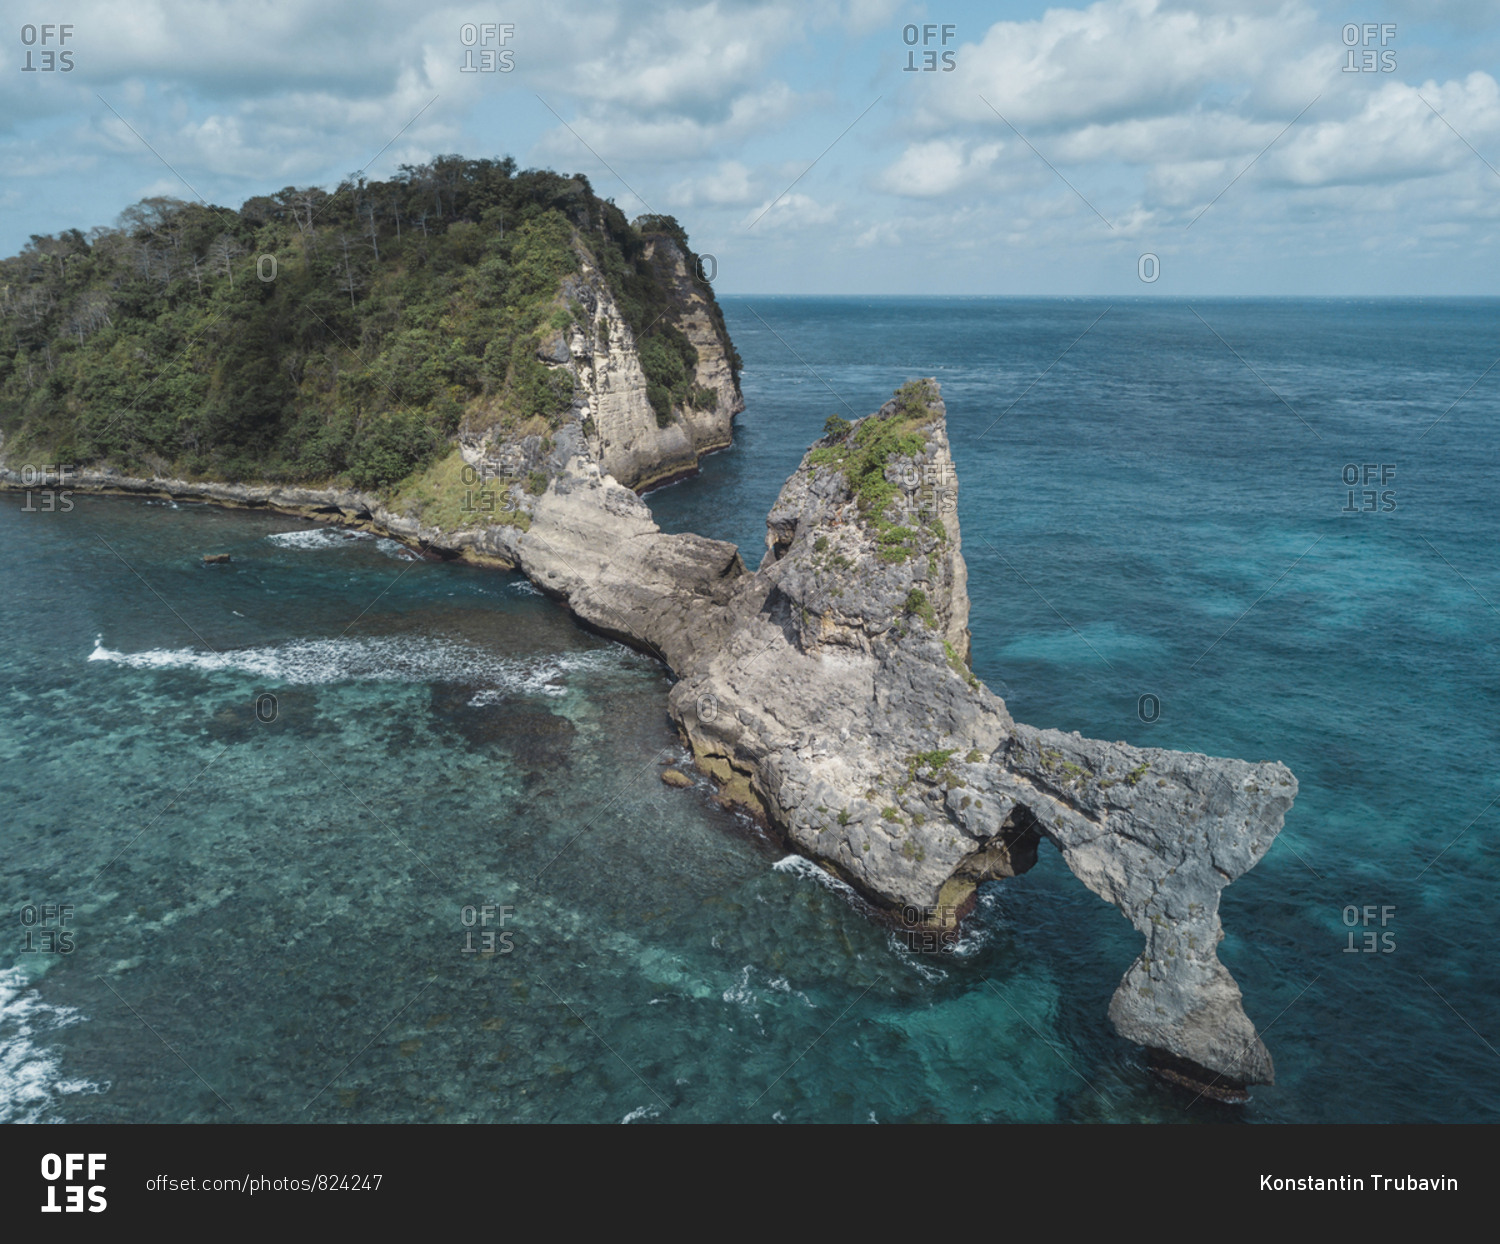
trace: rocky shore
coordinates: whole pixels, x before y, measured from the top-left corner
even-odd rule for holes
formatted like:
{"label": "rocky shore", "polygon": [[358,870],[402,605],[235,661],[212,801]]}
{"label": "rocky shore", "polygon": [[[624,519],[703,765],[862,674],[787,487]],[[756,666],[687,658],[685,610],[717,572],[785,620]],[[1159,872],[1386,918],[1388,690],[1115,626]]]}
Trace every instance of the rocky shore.
{"label": "rocky shore", "polygon": [[[378,530],[430,554],[517,568],[590,627],[655,654],[676,677],[667,710],[723,797],[775,826],[791,847],[839,876],[899,925],[915,933],[952,935],[972,907],[979,884],[1029,870],[1043,840],[1050,841],[1082,884],[1125,914],[1144,940],[1109,1004],[1109,1016],[1120,1035],[1145,1047],[1158,1073],[1222,1099],[1243,1099],[1248,1085],[1273,1082],[1273,1062],[1218,955],[1220,891],[1266,854],[1298,790],[1285,766],[1132,746],[1020,725],[969,669],[968,596],[944,406],[935,381],[912,382],[874,415],[847,425],[835,419],[784,486],[767,519],[766,550],[753,572],[733,544],[659,531],[646,504],[609,469],[620,465],[636,487],[648,487],[664,457],[636,457],[602,431],[631,423],[630,402],[609,405],[594,377],[593,431],[580,422],[562,430],[548,450],[545,488],[508,490],[505,521],[445,531],[356,492],[132,478],[101,471],[75,473],[68,486],[94,491],[152,494],[271,509]],[[475,474],[514,479],[514,466],[494,460],[515,447],[476,443],[462,449]],[[21,473],[10,468],[0,479],[18,487]],[[631,445],[650,444],[644,424]]]}

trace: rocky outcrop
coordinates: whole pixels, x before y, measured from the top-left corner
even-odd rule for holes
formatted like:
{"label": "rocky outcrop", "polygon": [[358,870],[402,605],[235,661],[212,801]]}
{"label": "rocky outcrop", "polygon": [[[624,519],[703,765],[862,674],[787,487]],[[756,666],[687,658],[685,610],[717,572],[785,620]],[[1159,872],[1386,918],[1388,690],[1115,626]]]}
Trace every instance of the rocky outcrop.
{"label": "rocky outcrop", "polygon": [[[545,467],[542,490],[507,487],[508,521],[457,531],[430,530],[358,493],[126,479],[106,472],[75,476],[72,486],[202,497],[225,504],[259,505],[375,527],[434,552],[517,567],[591,627],[654,653],[677,677],[667,705],[702,770],[720,783],[723,797],[766,819],[791,846],[842,877],[889,917],[911,931],[953,935],[983,882],[1018,875],[1033,866],[1041,842],[1050,841],[1082,884],[1120,910],[1141,934],[1144,948],[1116,988],[1108,1014],[1121,1035],[1146,1047],[1160,1073],[1227,1100],[1273,1078],[1272,1061],[1218,955],[1220,891],[1267,852],[1298,790],[1286,767],[1094,740],[1019,724],[969,669],[968,596],[944,406],[934,381],[906,385],[879,413],[848,426],[838,420],[804,458],[768,515],[765,555],[752,573],[731,543],[659,531],[645,503],[606,469],[608,460],[581,423],[562,429],[549,448],[525,451]],[[485,446],[464,449],[482,468]]]}
{"label": "rocky outcrop", "polygon": [[530,530],[515,537],[517,564],[592,626],[655,651],[678,677],[668,705],[703,770],[718,779],[728,797],[767,818],[797,850],[828,867],[907,928],[951,933],[972,906],[979,883],[1025,872],[1045,838],[1089,889],[1117,907],[1141,933],[1145,946],[1116,989],[1109,1015],[1120,1034],[1149,1048],[1160,1071],[1230,1100],[1273,1078],[1272,1061],[1218,955],[1220,891],[1267,852],[1297,791],[1286,767],[1130,746],[1022,726],[969,669],[966,582],[955,504],[957,485],[937,386],[924,382],[908,387],[876,415],[817,443],[785,486],[768,518],[767,552],[757,572],[749,573],[730,544],[658,532],[644,504],[605,476],[567,474],[539,501]]}

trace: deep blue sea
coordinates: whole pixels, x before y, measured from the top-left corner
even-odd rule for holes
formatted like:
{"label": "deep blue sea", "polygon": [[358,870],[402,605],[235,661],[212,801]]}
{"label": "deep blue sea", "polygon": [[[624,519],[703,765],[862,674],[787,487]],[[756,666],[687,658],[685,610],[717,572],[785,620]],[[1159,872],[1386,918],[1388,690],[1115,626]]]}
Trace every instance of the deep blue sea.
{"label": "deep blue sea", "polygon": [[669,678],[646,658],[584,632],[516,575],[408,560],[389,542],[348,538],[282,517],[77,495],[65,514],[0,494],[0,851],[0,1121],[1496,1121],[1500,1110],[1500,972],[1494,952],[1500,813],[1500,302],[1447,300],[727,299],[724,312],[745,366],[737,442],[694,479],[648,496],[662,526],[736,541],[759,564],[767,507],[829,414],[866,415],[908,378],[935,375],[947,401],[971,594],[975,670],[1022,721],[1142,744],[1286,762],[1302,784],[1284,831],[1260,866],[1225,891],[1222,954],[1276,1060],[1279,1082],[1234,1108],[1155,1082],[1104,1012],[1139,942],[1122,917],[1075,882],[1050,846],[1029,875],[990,886],[955,953],[913,955],[813,870],[713,803],[708,784],[671,791],[656,778],[664,755],[682,757],[664,711]]}

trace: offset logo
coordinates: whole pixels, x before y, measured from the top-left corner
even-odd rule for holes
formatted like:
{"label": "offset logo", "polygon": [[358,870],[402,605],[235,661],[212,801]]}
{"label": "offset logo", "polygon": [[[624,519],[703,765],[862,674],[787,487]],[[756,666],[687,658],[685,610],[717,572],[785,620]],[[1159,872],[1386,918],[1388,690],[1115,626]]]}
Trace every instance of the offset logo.
{"label": "offset logo", "polygon": [[20,68],[22,72],[71,72],[75,67],[73,50],[61,50],[73,36],[74,28],[71,24],[35,24],[27,23],[20,28],[21,41],[24,48],[24,61]]}
{"label": "offset logo", "polygon": [[[106,1155],[102,1153],[88,1154],[71,1153],[61,1156],[49,1153],[42,1157],[41,1172],[47,1183],[47,1202],[40,1207],[42,1213],[76,1212],[102,1212],[108,1207],[104,1194],[106,1187],[95,1182],[106,1165]],[[87,1186],[78,1179],[87,1167]],[[59,1191],[65,1203],[59,1204]],[[88,1202],[85,1206],[85,1194]]]}
{"label": "offset logo", "polygon": [[[1342,42],[1348,50],[1342,71],[1346,73],[1361,72],[1394,72],[1397,67],[1396,50],[1386,46],[1395,39],[1397,31],[1396,23],[1365,24],[1347,23],[1342,30]],[[1377,33],[1380,51],[1371,45],[1376,42]]]}
{"label": "offset logo", "polygon": [[73,918],[75,907],[71,904],[26,904],[21,910],[21,924],[24,931],[23,953],[40,953],[69,954],[75,949],[74,931],[66,927]]}
{"label": "offset logo", "polygon": [[946,50],[948,43],[956,37],[956,27],[953,23],[939,24],[907,24],[902,31],[902,40],[907,49],[907,60],[902,72],[950,72],[956,68],[955,50]]}
{"label": "offset logo", "polygon": [[67,476],[77,470],[73,464],[48,464],[38,467],[28,464],[22,467],[20,474],[25,490],[25,502],[21,509],[22,513],[70,512],[74,509],[73,493],[67,486]]}
{"label": "offset logo", "polygon": [[[1388,486],[1396,473],[1396,466],[1392,464],[1351,464],[1342,467],[1341,478],[1347,490],[1347,500],[1340,513],[1387,513],[1397,509],[1394,490]],[[1371,486],[1378,482],[1380,489]]]}
{"label": "offset logo", "polygon": [[465,22],[460,29],[460,40],[465,49],[464,62],[460,66],[460,72],[469,73],[491,72],[510,73],[515,67],[515,50],[506,46],[514,36],[516,25],[509,23],[483,22],[479,23]]}
{"label": "offset logo", "polygon": [[[1393,923],[1396,910],[1395,905],[1383,904],[1378,907],[1378,924],[1384,931],[1378,935],[1372,927],[1377,921],[1377,907],[1373,905],[1358,906],[1351,904],[1344,906],[1342,914],[1343,923],[1349,930],[1343,953],[1393,953],[1396,948],[1396,930],[1385,927]],[[1363,930],[1357,945],[1356,928]]]}
{"label": "offset logo", "polygon": [[[498,912],[498,927],[503,930],[514,909],[511,905],[493,905],[485,904],[478,907],[470,905],[461,908],[460,919],[465,931],[465,940],[461,953],[468,954],[478,953],[484,956],[512,953],[514,947],[512,931],[497,932],[487,926],[496,923],[495,918]],[[474,928],[476,924],[481,927],[480,945],[476,946]]]}

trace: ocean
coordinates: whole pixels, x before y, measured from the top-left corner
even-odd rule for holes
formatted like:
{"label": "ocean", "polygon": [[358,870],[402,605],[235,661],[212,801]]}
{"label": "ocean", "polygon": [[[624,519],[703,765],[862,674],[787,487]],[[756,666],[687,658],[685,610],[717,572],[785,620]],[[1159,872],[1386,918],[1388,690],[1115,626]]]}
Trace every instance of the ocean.
{"label": "ocean", "polygon": [[1500,537],[1500,301],[774,298],[721,299],[746,371],[736,442],[694,478],[647,496],[662,527],[732,540],[758,565],[767,508],[828,415],[863,416],[917,375],[941,381],[958,478],[976,671],[1023,722],[1128,742],[1287,763],[1301,792],[1270,854],[1223,894],[1224,959],[1277,1062],[1278,1082],[1229,1107],[1155,1080],[1104,1012],[1140,941],[1123,918],[1075,881],[1051,846],[1026,876],[990,885],[953,951],[919,955],[864,915],[852,894],[714,802],[706,778],[679,792],[658,781],[662,761],[687,762],[664,711],[669,676],[647,658],[582,630],[517,575],[413,560],[396,545],[279,516],[75,494],[67,510],[0,493],[0,807],[0,916],[0,1121],[1482,1122],[1500,1114],[1500,975],[1487,946],[1498,884]]}

